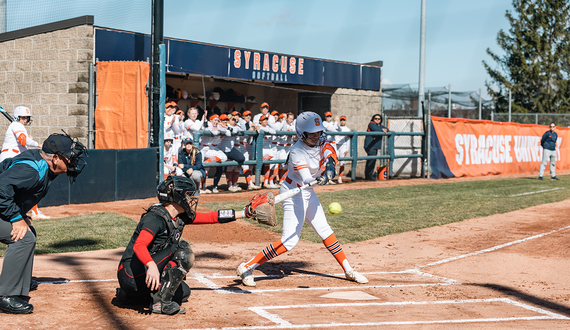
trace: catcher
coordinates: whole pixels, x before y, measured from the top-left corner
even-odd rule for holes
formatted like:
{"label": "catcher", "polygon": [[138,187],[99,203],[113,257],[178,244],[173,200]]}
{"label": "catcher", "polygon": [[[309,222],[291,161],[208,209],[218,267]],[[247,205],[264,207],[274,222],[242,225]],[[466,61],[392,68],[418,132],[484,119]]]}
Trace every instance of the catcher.
{"label": "catcher", "polygon": [[[153,205],[142,216],[123,255],[118,268],[118,281],[120,286],[117,290],[116,297],[118,304],[123,306],[138,303],[142,301],[150,302],[150,309],[153,313],[173,315],[185,313],[186,309],[181,306],[182,302],[187,301],[190,295],[190,288],[183,280],[194,263],[194,254],[189,244],[184,241],[180,241],[185,225],[196,224],[229,223],[243,217],[246,213],[253,217],[252,202],[242,212],[235,212],[232,208],[208,213],[196,213],[199,192],[194,181],[185,177],[169,176],[157,188],[157,195],[160,203]],[[273,220],[275,220],[273,205],[256,205],[254,206],[259,208],[256,213],[263,215],[268,209],[273,211]]]}

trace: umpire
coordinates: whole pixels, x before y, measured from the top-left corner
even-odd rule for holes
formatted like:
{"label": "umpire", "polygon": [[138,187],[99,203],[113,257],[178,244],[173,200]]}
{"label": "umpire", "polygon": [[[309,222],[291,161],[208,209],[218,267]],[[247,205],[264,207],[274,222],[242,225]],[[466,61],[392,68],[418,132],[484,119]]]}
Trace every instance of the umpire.
{"label": "umpire", "polygon": [[15,314],[27,314],[33,312],[33,306],[20,297],[28,297],[32,284],[32,271],[34,254],[36,243],[35,231],[26,213],[46,195],[53,180],[60,174],[67,173],[72,184],[86,164],[84,159],[87,155],[84,145],[66,134],[52,134],[45,141],[41,149],[27,150],[12,158],[7,159],[0,163],[0,242],[8,245],[4,257],[0,279],[0,312]]}

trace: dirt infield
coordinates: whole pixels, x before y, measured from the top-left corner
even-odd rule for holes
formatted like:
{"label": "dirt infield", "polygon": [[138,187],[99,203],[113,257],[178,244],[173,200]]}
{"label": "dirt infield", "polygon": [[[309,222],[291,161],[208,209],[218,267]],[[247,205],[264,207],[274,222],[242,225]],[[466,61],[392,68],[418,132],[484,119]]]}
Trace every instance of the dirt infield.
{"label": "dirt infield", "polygon": [[[278,239],[279,235],[241,221],[228,224],[188,226],[183,236],[191,241],[198,258],[186,281],[192,289],[190,301],[184,304],[189,312],[179,316],[147,315],[142,306],[126,308],[116,306],[113,301],[116,286],[116,269],[123,249],[35,256],[34,277],[42,284],[30,297],[35,309],[33,315],[0,315],[5,328],[62,329],[194,329],[218,328],[247,329],[377,329],[570,329],[570,292],[568,288],[570,231],[570,200],[517,211],[343,245],[343,249],[354,266],[369,278],[369,284],[359,285],[345,280],[340,267],[323,245],[301,241],[295,249],[256,269],[256,288],[244,288],[234,273],[237,265],[256,254],[269,243]],[[121,213],[138,221],[143,208],[153,203],[155,199],[43,208],[43,212],[54,217],[105,211]],[[468,180],[472,179],[433,180],[413,179],[317,187],[319,191]],[[200,201],[229,200],[246,200],[251,193],[244,193],[202,196]]]}

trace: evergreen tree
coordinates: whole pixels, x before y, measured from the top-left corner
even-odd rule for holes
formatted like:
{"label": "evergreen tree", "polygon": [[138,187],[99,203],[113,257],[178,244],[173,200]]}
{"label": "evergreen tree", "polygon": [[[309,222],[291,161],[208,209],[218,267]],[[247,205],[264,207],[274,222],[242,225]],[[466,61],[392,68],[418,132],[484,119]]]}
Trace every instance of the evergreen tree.
{"label": "evergreen tree", "polygon": [[514,11],[507,11],[506,16],[511,26],[507,34],[501,29],[497,37],[498,44],[504,50],[504,56],[497,55],[487,48],[487,52],[497,64],[497,68],[493,69],[483,60],[483,64],[491,79],[485,83],[489,94],[494,98],[496,111],[503,112],[508,111],[508,95],[510,89],[512,94],[512,112],[565,113],[570,112],[570,4],[568,0],[513,0]]}

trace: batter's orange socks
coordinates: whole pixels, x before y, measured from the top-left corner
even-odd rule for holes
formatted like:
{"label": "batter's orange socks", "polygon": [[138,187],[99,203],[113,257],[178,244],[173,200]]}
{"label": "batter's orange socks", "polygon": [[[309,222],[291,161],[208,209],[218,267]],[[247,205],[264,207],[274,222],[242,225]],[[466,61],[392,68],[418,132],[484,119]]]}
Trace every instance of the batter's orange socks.
{"label": "batter's orange socks", "polygon": [[341,246],[336,237],[333,233],[323,241],[324,244],[331,254],[332,254],[343,269],[346,273],[347,269],[345,267],[344,262],[346,259],[346,257],[343,251]]}
{"label": "batter's orange socks", "polygon": [[283,253],[287,252],[287,250],[284,246],[281,240],[278,240],[268,246],[256,255],[253,259],[246,263],[245,267],[249,269],[251,267],[255,268],[256,267],[274,258]]}

